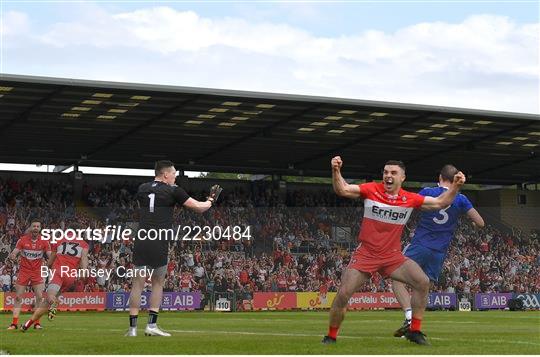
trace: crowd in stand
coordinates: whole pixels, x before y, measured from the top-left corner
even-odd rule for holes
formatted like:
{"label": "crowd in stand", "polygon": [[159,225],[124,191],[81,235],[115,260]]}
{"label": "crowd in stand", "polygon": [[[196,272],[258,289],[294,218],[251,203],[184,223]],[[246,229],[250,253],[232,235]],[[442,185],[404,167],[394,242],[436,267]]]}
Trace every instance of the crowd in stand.
{"label": "crowd in stand", "polygon": [[[200,215],[181,209],[175,210],[175,222],[184,226],[233,226],[250,227],[251,239],[210,241],[177,241],[170,244],[166,291],[202,291],[207,297],[213,292],[235,292],[239,298],[249,299],[255,291],[337,291],[341,272],[347,266],[359,227],[363,209],[360,201],[342,200],[330,191],[293,191],[281,192],[260,184],[248,192],[238,189],[225,191],[218,207]],[[107,224],[129,225],[137,220],[137,207],[134,195],[138,185],[125,183],[83,188],[85,207],[75,209],[71,184],[44,180],[21,182],[0,178],[0,290],[12,292],[18,266],[6,258],[33,218],[39,218],[45,228],[65,227],[76,221],[82,227],[102,227]],[[461,294],[499,291],[540,292],[540,241],[537,234],[504,234],[490,225],[478,231],[464,219],[460,224],[450,248],[440,279],[434,290]],[[89,262],[91,267],[102,268],[131,267],[132,241],[113,241],[104,243],[90,242]],[[76,291],[129,291],[130,280],[113,275],[111,279],[89,278],[77,281]],[[371,282],[362,287],[363,291],[391,291],[391,282],[375,275]],[[348,228],[349,243],[335,240],[334,226]],[[406,227],[403,239],[404,245],[412,237],[417,220],[413,218]],[[205,192],[189,192],[194,197],[203,199]]]}

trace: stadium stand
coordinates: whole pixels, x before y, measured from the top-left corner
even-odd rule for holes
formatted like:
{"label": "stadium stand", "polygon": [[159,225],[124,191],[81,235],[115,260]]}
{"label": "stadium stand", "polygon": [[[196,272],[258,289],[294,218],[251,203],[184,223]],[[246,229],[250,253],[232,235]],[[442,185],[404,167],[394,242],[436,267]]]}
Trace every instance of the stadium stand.
{"label": "stadium stand", "polygon": [[[357,202],[340,200],[330,191],[291,189],[283,193],[272,189],[268,184],[261,184],[248,191],[241,187],[227,190],[217,209],[202,216],[193,215],[186,210],[179,210],[175,216],[176,223],[184,225],[248,225],[252,227],[253,240],[209,242],[174,242],[171,246],[166,291],[201,291],[207,298],[214,292],[233,292],[243,300],[249,300],[256,291],[335,291],[339,283],[340,272],[347,263],[361,222],[351,222],[351,217],[361,217],[362,207]],[[41,179],[20,180],[0,176],[0,288],[5,292],[11,292],[18,267],[5,260],[32,218],[41,218],[45,227],[54,228],[76,221],[83,226],[102,227],[106,224],[129,225],[136,220],[137,211],[133,197],[137,187],[136,182],[107,183],[83,186],[81,202],[73,202],[73,186],[66,180],[52,180],[45,177]],[[476,231],[464,220],[460,224],[435,291],[457,293],[459,297],[480,292],[514,292],[519,293],[540,291],[540,241],[537,231],[523,232],[505,232],[489,224],[485,230]],[[90,266],[104,268],[131,265],[131,242],[114,241],[107,243],[90,242]],[[121,279],[113,275],[112,279],[90,278],[78,281],[76,291],[128,291],[130,279]],[[363,287],[364,291],[380,292],[391,291],[390,282],[376,277]],[[332,227],[341,224],[350,226],[350,240],[337,241]],[[416,221],[414,217],[405,229],[402,243],[406,244],[414,232]],[[194,197],[204,197],[204,192],[188,191]]]}

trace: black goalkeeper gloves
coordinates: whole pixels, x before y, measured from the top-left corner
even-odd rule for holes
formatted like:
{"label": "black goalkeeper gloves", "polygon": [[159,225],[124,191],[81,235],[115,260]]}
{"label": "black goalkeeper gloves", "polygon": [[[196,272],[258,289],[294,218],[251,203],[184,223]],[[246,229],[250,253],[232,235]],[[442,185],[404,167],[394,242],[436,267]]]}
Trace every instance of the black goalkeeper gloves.
{"label": "black goalkeeper gloves", "polygon": [[210,200],[213,206],[216,203],[219,197],[219,196],[223,190],[219,185],[213,185],[210,190],[210,195],[208,196],[208,200]]}

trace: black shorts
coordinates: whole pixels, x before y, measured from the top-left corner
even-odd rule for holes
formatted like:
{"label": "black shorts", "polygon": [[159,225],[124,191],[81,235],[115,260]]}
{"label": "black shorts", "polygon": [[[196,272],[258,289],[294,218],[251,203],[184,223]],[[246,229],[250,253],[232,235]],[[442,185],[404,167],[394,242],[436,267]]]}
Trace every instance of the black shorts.
{"label": "black shorts", "polygon": [[168,264],[168,241],[148,240],[135,240],[134,243],[133,262],[134,266],[148,266],[155,269],[164,266]]}

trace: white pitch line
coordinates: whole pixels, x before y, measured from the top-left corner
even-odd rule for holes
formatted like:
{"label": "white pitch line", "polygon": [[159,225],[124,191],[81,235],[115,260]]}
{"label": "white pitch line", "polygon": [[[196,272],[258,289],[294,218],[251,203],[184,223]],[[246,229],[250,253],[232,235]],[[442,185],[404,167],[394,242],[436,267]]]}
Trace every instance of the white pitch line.
{"label": "white pitch line", "polygon": [[[167,332],[186,333],[198,333],[209,334],[213,333],[218,334],[245,335],[266,336],[289,337],[321,337],[323,334],[310,334],[288,333],[251,332],[245,331],[233,331],[211,330],[186,330],[166,329]],[[540,346],[540,343],[538,343],[527,341],[520,341],[484,339],[474,339],[478,342],[508,344],[516,344]],[[350,339],[388,339],[395,340],[396,338],[392,336],[354,336],[340,335],[339,338]],[[435,337],[432,337],[427,339],[442,341],[456,341],[471,342],[467,339],[455,339]],[[88,329],[78,328],[59,328],[55,330],[78,331],[88,331]],[[125,329],[105,329],[108,331],[125,331]]]}
{"label": "white pitch line", "polygon": [[[273,336],[281,336],[304,337],[321,337],[321,334],[309,334],[287,333],[278,333],[256,332],[234,331],[226,331],[204,330],[167,330],[172,332],[187,333],[210,333],[229,334],[250,335]],[[491,343],[507,343],[524,344],[531,345],[540,346],[540,343],[536,343],[527,341],[508,341],[494,340],[484,339],[480,340],[476,339],[474,340],[477,341]],[[395,339],[395,337],[375,336],[352,336],[340,335],[339,338],[356,339]],[[446,341],[471,341],[466,339],[453,339],[433,337],[428,339]]]}

